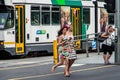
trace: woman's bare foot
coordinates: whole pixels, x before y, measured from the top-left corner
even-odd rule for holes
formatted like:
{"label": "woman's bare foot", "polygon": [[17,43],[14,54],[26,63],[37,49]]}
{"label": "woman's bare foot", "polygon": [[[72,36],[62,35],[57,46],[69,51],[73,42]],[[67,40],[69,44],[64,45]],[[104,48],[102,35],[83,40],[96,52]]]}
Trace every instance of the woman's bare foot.
{"label": "woman's bare foot", "polygon": [[66,77],[70,77],[70,74],[65,74]]}
{"label": "woman's bare foot", "polygon": [[53,72],[55,72],[55,66],[53,66],[51,70]]}

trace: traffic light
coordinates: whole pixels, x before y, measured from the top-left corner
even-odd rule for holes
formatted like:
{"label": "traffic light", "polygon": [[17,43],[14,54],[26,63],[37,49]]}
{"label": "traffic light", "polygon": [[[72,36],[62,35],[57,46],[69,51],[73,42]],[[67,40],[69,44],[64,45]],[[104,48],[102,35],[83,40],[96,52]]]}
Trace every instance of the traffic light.
{"label": "traffic light", "polygon": [[104,6],[105,9],[107,9],[108,13],[115,13],[115,0],[104,0],[104,1],[106,4]]}

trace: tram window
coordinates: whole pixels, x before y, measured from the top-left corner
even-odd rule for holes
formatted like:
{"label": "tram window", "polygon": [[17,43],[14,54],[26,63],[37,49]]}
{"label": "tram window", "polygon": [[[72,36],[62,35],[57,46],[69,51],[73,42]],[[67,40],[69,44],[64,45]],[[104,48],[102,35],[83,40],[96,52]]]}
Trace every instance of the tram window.
{"label": "tram window", "polygon": [[40,25],[40,7],[31,7],[31,25]]}
{"label": "tram window", "polygon": [[5,23],[7,19],[8,14],[6,13],[0,13],[0,29],[4,29],[5,25]]}
{"label": "tram window", "polygon": [[58,24],[60,24],[60,13],[58,12],[52,12],[52,23],[53,25]]}
{"label": "tram window", "polygon": [[52,7],[52,11],[60,11],[59,7]]}
{"label": "tram window", "polygon": [[52,7],[52,25],[60,24],[60,11],[58,7]]}
{"label": "tram window", "polygon": [[6,29],[10,28],[14,26],[14,12],[15,11],[11,10],[8,15],[8,16],[5,29]]}
{"label": "tram window", "polygon": [[42,24],[45,25],[49,25],[50,23],[50,7],[42,7]]}
{"label": "tram window", "polygon": [[114,14],[109,14],[108,20],[108,24],[114,25]]}
{"label": "tram window", "polygon": [[42,10],[45,11],[50,11],[50,7],[42,7]]}
{"label": "tram window", "polygon": [[88,8],[83,8],[83,22],[86,24],[90,24],[90,9]]}
{"label": "tram window", "polygon": [[6,29],[10,28],[14,26],[14,11],[12,10],[8,11],[1,11],[0,14],[0,29]]}

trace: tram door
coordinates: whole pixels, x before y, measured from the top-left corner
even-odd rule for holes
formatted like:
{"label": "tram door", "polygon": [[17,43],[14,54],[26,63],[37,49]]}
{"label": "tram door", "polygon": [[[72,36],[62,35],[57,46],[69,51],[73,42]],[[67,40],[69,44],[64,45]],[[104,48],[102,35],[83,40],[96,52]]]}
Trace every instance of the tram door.
{"label": "tram door", "polygon": [[[81,18],[80,13],[80,8],[71,8],[72,12],[72,22],[73,34],[74,36],[81,35],[81,20],[80,22]],[[76,48],[80,49],[81,45],[80,41],[81,43],[80,38],[79,36],[78,38],[78,42],[75,43],[79,46]],[[77,38],[76,37],[76,39],[77,39]]]}
{"label": "tram door", "polygon": [[16,34],[16,54],[24,54],[24,49],[25,51],[24,45],[25,47],[24,42],[24,28],[25,24],[24,21],[25,23],[24,16],[24,6],[15,6],[16,10],[16,17],[15,24],[15,28],[16,32],[15,30]]}

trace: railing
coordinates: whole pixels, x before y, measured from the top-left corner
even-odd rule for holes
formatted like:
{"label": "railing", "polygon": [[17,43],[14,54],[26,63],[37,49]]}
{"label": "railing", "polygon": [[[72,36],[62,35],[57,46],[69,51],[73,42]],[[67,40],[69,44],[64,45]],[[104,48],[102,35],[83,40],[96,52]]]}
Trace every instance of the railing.
{"label": "railing", "polygon": [[[99,33],[91,33],[93,34],[81,35],[74,36],[75,41],[77,41],[79,39],[81,41],[85,41],[86,43],[86,51],[87,57],[89,57],[89,53],[88,46],[89,48],[88,44],[90,44],[87,42],[92,41],[95,39],[97,43],[95,44],[97,45],[96,48],[99,56],[100,52],[100,43],[98,41],[98,34],[101,34]],[[86,36],[86,39],[81,39],[82,36]],[[92,36],[94,37],[89,37]]]}
{"label": "railing", "polygon": [[[89,43],[87,42],[92,41],[95,39],[97,43],[95,44],[97,45],[96,48],[99,56],[100,52],[100,44],[97,39],[98,39],[98,34],[101,34],[99,33],[91,33],[93,34],[81,35],[74,36],[74,41],[73,39],[74,42],[81,41],[86,41],[86,57],[89,57],[89,50],[88,49],[89,45],[88,47]],[[59,56],[58,52],[57,48],[58,50],[57,45],[57,40],[54,40],[53,49],[54,61],[55,65],[59,60],[58,54]],[[85,36],[86,36],[86,39],[83,39],[80,37]],[[94,37],[89,37],[92,36]]]}

